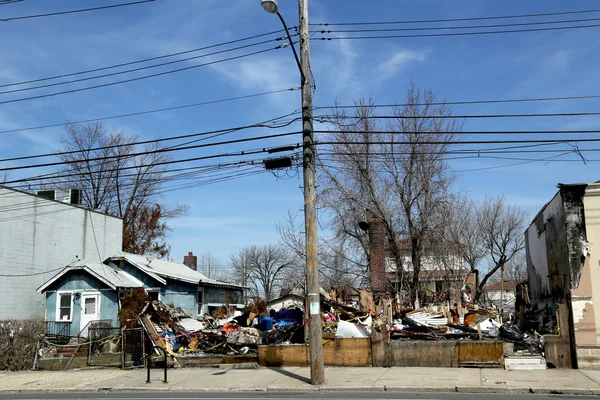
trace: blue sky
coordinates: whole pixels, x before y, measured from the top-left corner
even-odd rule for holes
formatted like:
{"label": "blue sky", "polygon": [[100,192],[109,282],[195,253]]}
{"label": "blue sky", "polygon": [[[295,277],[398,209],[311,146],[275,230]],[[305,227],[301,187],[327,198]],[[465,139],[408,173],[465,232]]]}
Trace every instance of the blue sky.
{"label": "blue sky", "polygon": [[[378,103],[402,102],[408,81],[439,91],[441,99],[452,101],[600,94],[600,43],[597,39],[600,28],[589,29],[476,36],[344,41],[315,41],[311,42],[313,72],[317,83],[314,105],[350,104],[360,96],[370,96]],[[146,4],[78,14],[0,22],[0,85],[89,69],[191,49],[280,29],[279,19],[262,11],[258,0],[159,0]],[[22,102],[0,104],[0,131],[129,113],[296,87],[299,83],[298,71],[289,47],[254,56],[149,79],[104,88]],[[277,243],[276,224],[283,222],[288,211],[299,212],[302,206],[301,177],[282,179],[266,173],[231,181],[167,193],[164,199],[169,205],[178,202],[190,205],[190,215],[171,223],[171,258],[180,261],[189,250],[199,254],[209,250],[225,264],[230,254],[247,245]],[[508,167],[516,161],[481,159],[452,161],[459,174],[455,187],[477,199],[502,194],[534,215],[555,193],[557,183],[598,181],[597,163],[569,162],[531,163]],[[468,1],[428,0],[416,2],[340,0],[310,1],[310,22],[333,22],[440,19],[553,12],[596,8],[596,1],[563,2],[550,0]],[[300,106],[299,91],[107,121],[107,125],[149,139],[251,124],[296,111]],[[574,118],[533,118],[466,120],[463,130],[597,129],[600,118],[587,116]],[[1,133],[0,158],[58,151],[62,127]],[[600,100],[454,106],[455,114],[544,113],[598,111]],[[26,0],[19,3],[0,6],[0,19],[117,3],[92,0]],[[0,101],[131,78],[253,51],[244,50],[149,70],[81,83],[12,94],[0,94]],[[300,142],[300,136],[179,152],[176,159]],[[299,130],[298,123],[280,130],[256,129],[229,134],[221,139],[233,139]],[[297,2],[290,0],[280,0],[280,9],[289,26],[297,25]],[[12,173],[11,180],[52,170],[39,169]],[[593,18],[596,14],[558,17],[554,19]],[[597,159],[596,153],[587,153],[588,158]],[[483,22],[465,22],[460,25],[487,23]],[[574,154],[560,159],[576,159]]]}

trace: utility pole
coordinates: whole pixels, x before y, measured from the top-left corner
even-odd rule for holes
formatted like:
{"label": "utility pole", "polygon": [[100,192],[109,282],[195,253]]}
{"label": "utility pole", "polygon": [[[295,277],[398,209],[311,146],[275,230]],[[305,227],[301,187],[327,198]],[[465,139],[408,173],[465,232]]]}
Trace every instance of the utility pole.
{"label": "utility pole", "polygon": [[299,0],[300,55],[301,70],[303,75],[302,86],[302,114],[303,136],[303,171],[306,259],[306,269],[309,311],[309,343],[311,378],[311,384],[316,385],[324,384],[324,373],[323,346],[322,341],[322,322],[320,308],[320,291],[318,265],[318,253],[316,199],[316,165],[313,126],[312,97],[312,78],[310,62],[310,43],[308,12],[308,0]]}
{"label": "utility pole", "polygon": [[273,14],[277,14],[286,32],[288,40],[301,74],[302,98],[303,155],[303,168],[306,262],[306,311],[308,315],[310,364],[311,370],[311,384],[316,385],[324,384],[324,368],[322,334],[322,324],[320,308],[320,292],[318,262],[317,218],[316,209],[316,166],[313,125],[312,100],[312,76],[310,64],[310,58],[308,10],[308,0],[299,0],[300,58],[297,54],[290,34],[284,19],[278,10],[278,0],[261,0],[261,5],[266,12]]}

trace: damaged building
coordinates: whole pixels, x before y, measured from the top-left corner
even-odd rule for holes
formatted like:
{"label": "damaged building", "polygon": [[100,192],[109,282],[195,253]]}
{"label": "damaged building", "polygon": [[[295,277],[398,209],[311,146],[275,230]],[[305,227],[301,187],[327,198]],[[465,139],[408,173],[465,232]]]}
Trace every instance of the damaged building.
{"label": "damaged building", "polygon": [[593,248],[600,243],[600,182],[590,184],[559,184],[557,194],[539,212],[525,233],[527,255],[529,308],[526,317],[530,325],[539,331],[554,333],[547,342],[547,359],[558,367],[575,368],[595,367],[600,356],[600,307],[595,307],[594,303],[600,299],[600,251]]}

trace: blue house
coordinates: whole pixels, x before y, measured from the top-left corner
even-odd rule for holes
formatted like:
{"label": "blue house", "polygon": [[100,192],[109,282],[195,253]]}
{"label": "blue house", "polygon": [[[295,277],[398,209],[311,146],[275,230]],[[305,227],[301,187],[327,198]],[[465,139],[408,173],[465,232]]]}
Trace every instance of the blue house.
{"label": "blue house", "polygon": [[45,294],[46,302],[46,320],[48,324],[59,326],[65,335],[68,331],[68,336],[87,336],[87,325],[93,321],[110,321],[112,327],[119,327],[118,314],[120,307],[120,301],[127,293],[136,288],[144,288],[151,298],[176,307],[183,307],[196,316],[211,312],[214,308],[227,304],[239,308],[243,307],[243,287],[211,279],[181,263],[122,252],[120,252],[101,263],[80,261],[70,264],[38,288],[37,292]]}

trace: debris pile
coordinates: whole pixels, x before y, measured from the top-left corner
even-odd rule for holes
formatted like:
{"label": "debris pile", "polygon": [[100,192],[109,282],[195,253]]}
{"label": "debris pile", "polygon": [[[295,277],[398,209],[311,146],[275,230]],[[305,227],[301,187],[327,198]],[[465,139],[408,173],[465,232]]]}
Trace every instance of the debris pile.
{"label": "debris pile", "polygon": [[[232,355],[256,354],[259,344],[284,344],[304,342],[304,315],[301,309],[284,309],[269,315],[264,307],[248,307],[243,311],[220,307],[212,316],[207,314],[197,318],[185,309],[171,307],[159,301],[147,302],[136,319],[154,346],[164,348],[170,357],[170,363],[181,357],[199,357],[211,354]],[[260,315],[253,311],[262,311],[264,315]]]}

